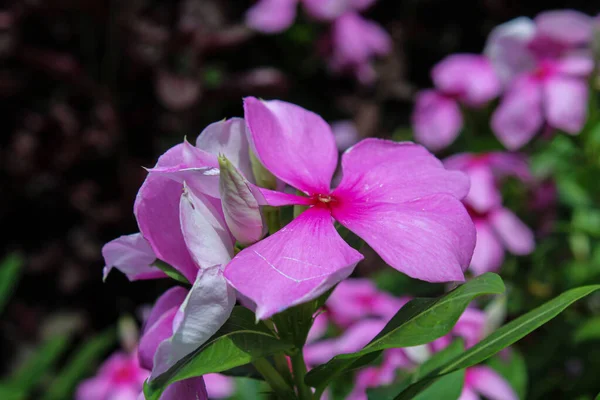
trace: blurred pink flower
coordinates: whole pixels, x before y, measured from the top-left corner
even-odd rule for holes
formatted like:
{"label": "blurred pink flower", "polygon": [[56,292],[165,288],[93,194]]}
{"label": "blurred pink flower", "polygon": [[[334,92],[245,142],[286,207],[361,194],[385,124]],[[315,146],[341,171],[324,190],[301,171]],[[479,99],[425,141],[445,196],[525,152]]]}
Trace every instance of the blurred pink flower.
{"label": "blurred pink flower", "polygon": [[544,123],[573,135],[579,133],[586,121],[588,92],[587,78],[593,69],[593,63],[589,49],[580,49],[591,40],[592,18],[572,10],[544,12],[533,20],[521,17],[496,27],[491,33],[484,52],[491,60],[506,86],[506,91],[498,107],[492,117],[491,125],[499,139],[508,149],[515,150],[526,144],[542,128]]}
{"label": "blurred pink flower", "polygon": [[346,151],[342,158],[343,179],[335,190],[330,190],[330,183],[337,166],[338,153],[331,129],[321,117],[298,106],[280,101],[263,101],[253,98],[245,98],[245,115],[256,154],[265,167],[278,178],[303,192],[306,196],[259,189],[266,203],[272,206],[296,204],[310,206],[307,210],[278,232],[238,253],[225,269],[225,276],[234,287],[257,304],[257,317],[263,319],[294,305],[317,297],[350,274],[362,255],[344,242],[333,226],[333,218],[365,240],[388,264],[412,277],[434,282],[464,280],[463,269],[469,264],[474,243],[473,225],[460,201],[468,191],[468,182],[465,175],[456,171],[447,171],[435,157],[418,145],[367,138]]}
{"label": "blurred pink flower", "polygon": [[501,83],[492,65],[485,56],[470,54],[455,54],[445,58],[432,69],[432,78],[435,88],[434,90],[424,90],[417,95],[415,106],[412,117],[416,140],[432,150],[440,150],[448,146],[455,140],[463,126],[460,104],[471,107],[480,107],[499,95],[501,90]]}
{"label": "blurred pink flower", "polygon": [[75,397],[76,400],[110,400],[114,399],[125,400],[136,400],[139,394],[142,390],[144,381],[148,378],[149,372],[139,365],[137,354],[135,352],[130,354],[122,352],[117,352],[110,356],[102,365],[95,376],[82,382],[77,389]]}
{"label": "blurred pink flower", "polygon": [[459,400],[477,400],[481,399],[480,395],[490,400],[518,400],[519,398],[507,381],[499,374],[488,366],[475,366],[466,369],[465,376],[465,382]]}
{"label": "blurred pink flower", "polygon": [[203,375],[209,399],[221,399],[230,397],[234,394],[235,390],[235,384],[233,378],[226,376],[222,374],[214,373]]}
{"label": "blurred pink flower", "polygon": [[335,138],[336,145],[339,151],[342,152],[349,148],[360,140],[360,136],[355,124],[352,121],[346,120],[342,121],[331,122],[331,128]]}

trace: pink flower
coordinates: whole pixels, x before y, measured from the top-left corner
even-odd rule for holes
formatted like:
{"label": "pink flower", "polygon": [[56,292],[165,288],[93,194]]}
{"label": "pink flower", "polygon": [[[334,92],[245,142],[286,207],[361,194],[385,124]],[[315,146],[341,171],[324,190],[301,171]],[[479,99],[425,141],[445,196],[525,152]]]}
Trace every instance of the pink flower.
{"label": "pink flower", "polygon": [[356,126],[353,122],[348,120],[342,121],[336,121],[331,124],[331,128],[335,138],[336,145],[339,151],[343,152],[350,147],[355,144],[360,140],[360,136]]}
{"label": "pink flower", "polygon": [[139,365],[138,358],[136,353],[129,354],[122,352],[117,352],[110,356],[99,369],[95,376],[84,381],[80,384],[76,392],[75,400],[110,400],[114,399],[131,400],[136,400],[139,394],[142,390],[144,381],[148,378],[149,372],[145,370]]}
{"label": "pink flower", "polygon": [[279,101],[260,101],[254,98],[245,98],[245,114],[254,150],[263,165],[277,177],[306,194],[302,196],[261,189],[266,204],[274,206],[297,204],[309,206],[301,215],[275,234],[241,251],[225,268],[225,276],[234,287],[257,304],[256,317],[263,319],[292,306],[315,298],[349,275],[363,256],[346,244],[335,230],[333,218],[362,238],[390,265],[412,277],[434,282],[463,280],[463,268],[468,267],[474,245],[475,233],[471,222],[459,199],[466,195],[469,185],[465,174],[445,170],[441,162],[419,145],[367,138],[346,151],[342,158],[343,179],[336,189],[330,190],[330,182],[336,169],[338,153],[330,127],[317,115],[292,104]]}
{"label": "pink flower", "polygon": [[466,369],[464,386],[461,394],[458,400],[479,400],[481,395],[490,400],[517,400],[519,398],[512,388],[504,378],[492,369],[486,366],[475,366]]}
{"label": "pink flower", "polygon": [[166,276],[162,271],[155,267],[153,265],[157,258],[152,250],[150,246],[140,233],[125,235],[115,239],[103,246],[102,252],[106,265],[103,271],[103,279],[106,279],[113,267],[115,267],[125,274],[130,281],[146,279],[150,279],[165,278]]}
{"label": "pink flower", "polygon": [[461,170],[467,173],[471,179],[471,189],[465,199],[465,203],[477,230],[477,240],[471,264],[472,270],[475,274],[499,270],[504,259],[504,248],[513,254],[522,255],[531,253],[535,246],[533,233],[515,214],[503,207],[500,193],[498,187],[498,178],[508,175],[514,175],[525,180],[530,179],[528,167],[524,160],[518,156],[505,153],[491,153],[482,155],[459,154],[444,161],[447,168]]}
{"label": "pink flower", "polygon": [[588,87],[586,79],[593,69],[593,62],[588,51],[579,51],[578,46],[588,42],[591,37],[591,17],[572,11],[554,11],[541,14],[533,21],[524,17],[518,18],[496,27],[490,35],[485,51],[505,83],[506,91],[500,104],[492,117],[492,127],[501,142],[508,148],[512,150],[522,147],[540,130],[545,122],[550,126],[574,135],[580,132],[587,118],[587,109]]}
{"label": "pink flower", "polygon": [[234,380],[230,377],[221,374],[215,373],[211,373],[203,376],[205,382],[208,395],[209,399],[217,399],[228,398],[232,396],[235,391]]}
{"label": "pink flower", "polygon": [[412,119],[416,139],[432,150],[439,150],[451,144],[457,137],[462,127],[463,123],[460,104],[472,107],[480,107],[499,95],[501,89],[501,85],[492,65],[486,57],[472,54],[456,54],[447,57],[435,66],[432,71],[432,78],[436,90],[424,90],[418,94],[413,112]]}
{"label": "pink flower", "polygon": [[246,15],[246,21],[247,25],[256,30],[265,33],[276,33],[284,31],[291,26],[295,19],[297,5],[301,2],[310,16],[318,20],[327,21],[332,21],[341,16],[344,12],[352,10],[361,11],[369,7],[376,0],[265,0],[259,0],[254,6],[249,9]]}

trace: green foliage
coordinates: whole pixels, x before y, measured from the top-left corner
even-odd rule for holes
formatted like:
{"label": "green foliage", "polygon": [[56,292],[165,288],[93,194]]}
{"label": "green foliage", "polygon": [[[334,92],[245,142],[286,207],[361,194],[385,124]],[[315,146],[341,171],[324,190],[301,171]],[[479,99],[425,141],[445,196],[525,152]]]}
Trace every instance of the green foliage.
{"label": "green foliage", "polygon": [[23,263],[23,260],[19,254],[12,254],[5,258],[0,265],[0,313],[3,311],[13,291],[17,286]]}
{"label": "green foliage", "polygon": [[184,275],[180,273],[180,272],[170,265],[160,260],[156,260],[153,265],[161,270],[168,276],[178,282],[188,285],[190,285],[190,283]]}

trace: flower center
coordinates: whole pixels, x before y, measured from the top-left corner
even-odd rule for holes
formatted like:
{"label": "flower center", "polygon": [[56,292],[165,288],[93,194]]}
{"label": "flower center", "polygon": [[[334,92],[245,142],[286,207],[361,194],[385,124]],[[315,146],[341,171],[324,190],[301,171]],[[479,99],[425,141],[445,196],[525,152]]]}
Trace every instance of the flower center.
{"label": "flower center", "polygon": [[326,204],[329,203],[334,200],[333,199],[332,196],[328,195],[317,194],[317,200],[321,202]]}

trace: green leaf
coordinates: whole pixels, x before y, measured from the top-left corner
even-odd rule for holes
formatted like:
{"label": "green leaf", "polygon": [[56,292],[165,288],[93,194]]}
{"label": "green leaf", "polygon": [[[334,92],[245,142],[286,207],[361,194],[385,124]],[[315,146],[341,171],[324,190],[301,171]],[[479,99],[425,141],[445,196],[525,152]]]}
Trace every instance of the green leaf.
{"label": "green leaf", "polygon": [[60,400],[70,398],[73,391],[77,384],[85,377],[93,371],[95,367],[105,356],[108,351],[115,345],[116,339],[116,333],[113,328],[94,337],[81,345],[75,352],[67,364],[58,374],[46,392],[41,398],[44,400]]}
{"label": "green leaf", "polygon": [[23,393],[29,393],[34,390],[40,381],[56,364],[59,359],[66,351],[69,343],[69,338],[61,335],[48,339],[45,343],[41,344],[29,358],[13,373],[9,379],[11,385],[23,389]]}
{"label": "green leaf", "polygon": [[419,381],[409,387],[397,396],[395,400],[411,399],[428,387],[443,375],[478,364],[497,353],[504,348],[509,346],[539,327],[556,316],[574,302],[599,289],[600,285],[593,285],[572,289],[562,294],[550,301],[505,325],[476,345]]}
{"label": "green leaf", "polygon": [[4,383],[0,383],[0,399],[5,400],[25,400],[27,397],[27,389],[29,388],[16,387],[10,383],[6,383],[2,382]]}
{"label": "green leaf", "polygon": [[574,339],[575,343],[579,343],[590,340],[596,340],[600,339],[600,316],[596,316],[587,320],[576,329],[574,335]]}
{"label": "green leaf", "polygon": [[4,308],[17,285],[23,264],[23,258],[17,254],[12,254],[5,258],[0,265],[0,314],[4,309]]}
{"label": "green leaf", "polygon": [[157,400],[168,385],[181,380],[210,373],[223,371],[247,364],[257,359],[263,358],[275,353],[292,350],[293,345],[277,338],[271,330],[262,322],[256,323],[254,313],[243,307],[235,307],[230,318],[217,333],[196,351],[187,356],[166,372],[145,384],[144,391],[147,400]]}
{"label": "green leaf", "polygon": [[163,271],[166,275],[175,280],[179,282],[183,283],[187,285],[191,285],[191,284],[184,275],[180,273],[180,272],[170,265],[160,260],[156,260],[152,265],[158,268]]}
{"label": "green leaf", "polygon": [[496,356],[490,359],[488,365],[505,378],[518,395],[519,399],[526,399],[528,380],[528,375],[527,366],[523,357],[517,349],[511,349],[511,353],[507,355],[509,360],[504,359],[507,357]]}
{"label": "green leaf", "polygon": [[328,362],[313,369],[307,375],[305,381],[308,385],[321,389],[337,376],[345,371],[361,366],[373,360],[373,353],[390,348],[398,348],[421,345],[432,341],[449,333],[451,329],[470,302],[476,297],[487,294],[498,294],[504,292],[504,284],[498,275],[491,273],[486,273],[458,287],[452,291],[439,298],[416,298],[405,305],[376,337],[360,351],[353,353],[338,355]]}

